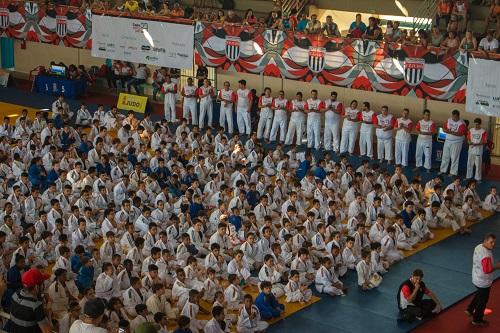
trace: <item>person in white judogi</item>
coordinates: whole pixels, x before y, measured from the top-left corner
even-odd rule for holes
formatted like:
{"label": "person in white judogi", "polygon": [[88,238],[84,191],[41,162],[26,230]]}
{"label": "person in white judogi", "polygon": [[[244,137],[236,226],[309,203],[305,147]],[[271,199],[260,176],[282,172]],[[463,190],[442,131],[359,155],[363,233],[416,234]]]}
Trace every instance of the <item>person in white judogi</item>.
{"label": "person in white judogi", "polygon": [[396,119],[396,126],[397,130],[395,138],[395,156],[396,154],[395,162],[397,165],[408,166],[408,156],[409,148],[411,140],[411,133],[413,126],[412,119],[408,118],[409,112],[408,108],[403,109],[402,117]]}
{"label": "person in white judogi", "polygon": [[[187,119],[190,124],[194,125],[198,125],[197,97],[197,87],[193,83],[193,79],[188,77],[187,81],[187,85],[184,85],[181,90],[181,94],[183,98],[183,118]],[[189,122],[189,116],[191,116],[191,122]]]}
{"label": "person in white judogi", "polygon": [[177,122],[176,113],[176,98],[178,89],[176,83],[174,83],[169,75],[167,75],[163,84],[160,91],[164,94],[164,115],[166,120],[170,122]]}
{"label": "person in white judogi", "polygon": [[262,139],[269,140],[269,137],[273,120],[273,107],[274,99],[271,95],[271,88],[267,87],[264,90],[264,95],[259,97],[258,102],[258,106],[260,110],[257,131],[257,139]]}
{"label": "person in white judogi", "polygon": [[452,117],[450,118],[444,123],[443,130],[446,134],[445,142],[443,148],[442,159],[440,169],[440,173],[447,173],[449,168],[450,175],[458,175],[459,160],[466,131],[466,124],[460,117],[460,112],[457,110],[452,110]]}
{"label": "person in white judogi", "polygon": [[316,273],[315,280],[315,285],[316,289],[321,293],[325,293],[334,296],[338,295],[342,296],[344,295],[343,288],[343,284],[338,278],[332,268],[332,262],[330,257],[323,257],[321,260],[321,266]]}
{"label": "person in white judogi", "polygon": [[312,297],[312,292],[307,286],[300,284],[300,273],[296,270],[292,270],[289,275],[289,279],[287,284],[284,289],[286,297],[285,303],[292,303],[294,302],[305,303],[309,302]]}
{"label": "person in white judogi", "polygon": [[[416,130],[418,134],[416,146],[416,151],[415,155],[416,161],[416,167],[419,168],[423,165],[426,170],[430,171],[431,167],[432,143],[433,135],[436,130],[435,122],[430,119],[430,111],[427,109],[423,111],[423,119],[419,120],[416,125]],[[422,164],[422,157],[424,161]]]}
{"label": "person in white judogi", "polygon": [[322,101],[318,98],[318,94],[317,90],[311,90],[311,98],[307,99],[305,106],[305,111],[307,115],[307,147],[312,148],[319,149],[320,145],[321,115],[320,111],[324,108]]}
{"label": "person in white judogi", "polygon": [[397,242],[395,238],[395,228],[391,226],[387,228],[387,233],[382,239],[381,243],[382,247],[382,257],[391,264],[392,263],[402,260],[404,256],[402,252],[398,250]]}
{"label": "person in white judogi", "polygon": [[365,155],[370,158],[373,158],[373,132],[376,115],[374,111],[370,107],[370,103],[366,102],[363,102],[361,117],[360,136],[359,141],[360,157]]}
{"label": "person in white judogi", "polygon": [[358,135],[359,129],[359,124],[361,120],[361,113],[358,108],[358,103],[356,100],[352,100],[349,107],[345,109],[343,127],[342,125],[342,130],[340,146],[340,154],[347,152],[351,155],[354,151],[355,143]]}
{"label": "person in white judogi", "polygon": [[244,306],[240,308],[237,324],[237,332],[242,333],[249,333],[262,332],[266,330],[269,325],[266,321],[262,321],[260,317],[260,313],[257,307],[253,303],[253,297],[249,294],[244,295]]}
{"label": "person in white judogi", "polygon": [[[229,134],[233,134],[233,110],[234,104],[236,100],[236,93],[230,88],[230,84],[227,80],[224,83],[224,88],[220,90],[218,94],[217,99],[221,104],[219,120],[219,125],[225,129]],[[227,126],[225,125],[227,121]]]}
{"label": "person in white judogi", "polygon": [[339,101],[337,101],[337,92],[333,91],[331,94],[331,98],[324,101],[323,105],[325,114],[324,139],[324,146],[325,150],[334,150],[334,152],[338,153],[340,148],[340,132],[339,134],[341,118],[344,113],[344,109],[343,104]]}
{"label": "person in white judogi", "polygon": [[147,297],[147,292],[142,288],[142,284],[140,278],[136,277],[132,277],[131,279],[131,287],[130,287],[122,293],[123,301],[124,306],[128,314],[133,317],[137,316],[136,309],[135,311],[135,306],[139,304],[145,304]]}
{"label": "person in white judogi", "polygon": [[498,195],[497,196],[497,191],[496,187],[491,187],[490,192],[485,198],[482,205],[482,208],[487,211],[492,212],[496,212],[500,211],[500,199]]}
{"label": "person in white judogi", "polygon": [[389,163],[391,163],[393,159],[392,149],[392,145],[393,129],[396,124],[396,118],[391,114],[389,114],[389,110],[387,106],[382,106],[382,110],[381,114],[377,115],[375,124],[377,141],[377,152],[378,158],[381,163],[385,160]]}
{"label": "person in white judogi", "polygon": [[270,141],[273,142],[276,140],[278,129],[280,133],[279,140],[280,143],[284,143],[286,137],[288,124],[287,117],[287,110],[290,109],[290,103],[285,97],[284,99],[285,94],[283,90],[279,90],[279,97],[273,99],[272,110],[274,110],[274,116],[270,133]]}
{"label": "person in white judogi", "polygon": [[197,93],[200,102],[199,129],[203,129],[205,125],[205,116],[208,116],[208,121],[207,123],[209,127],[213,126],[212,118],[213,116],[213,104],[214,90],[210,83],[210,80],[205,78],[202,86],[198,88]]}
{"label": "person in white judogi", "polygon": [[270,254],[267,254],[264,258],[264,264],[260,270],[258,275],[261,282],[266,281],[272,283],[271,291],[277,299],[278,298],[285,294],[284,290],[284,286],[280,283],[281,279],[281,273],[276,270],[275,267],[274,257]]}
{"label": "person in white judogi", "polygon": [[303,127],[305,119],[304,111],[306,102],[303,100],[303,96],[301,92],[297,92],[296,99],[292,100],[290,104],[290,109],[291,115],[287,133],[286,135],[285,144],[288,145],[292,144],[294,136],[296,138],[295,142],[298,147],[302,144]]}
{"label": "person in white judogi", "polygon": [[487,142],[487,135],[486,130],[481,127],[482,122],[480,118],[476,118],[474,121],[474,127],[469,129],[467,136],[469,147],[468,151],[467,172],[466,178],[471,180],[474,172],[474,179],[479,182],[482,178],[482,158],[484,146]]}
{"label": "person in white judogi", "polygon": [[236,92],[236,104],[237,122],[238,130],[241,134],[245,134],[250,135],[251,131],[250,113],[252,104],[253,96],[250,90],[246,86],[246,80],[238,80],[239,88]]}

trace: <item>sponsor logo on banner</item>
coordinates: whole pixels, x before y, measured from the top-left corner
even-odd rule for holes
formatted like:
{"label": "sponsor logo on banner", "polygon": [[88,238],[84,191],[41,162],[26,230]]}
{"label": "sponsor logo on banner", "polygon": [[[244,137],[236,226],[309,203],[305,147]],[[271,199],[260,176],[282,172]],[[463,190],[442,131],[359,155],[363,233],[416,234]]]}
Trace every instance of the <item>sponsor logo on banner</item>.
{"label": "sponsor logo on banner", "polygon": [[106,51],[106,48],[104,47],[99,47],[98,50],[101,51]]}
{"label": "sponsor logo on banner", "polygon": [[65,16],[56,16],[56,32],[59,37],[65,37],[67,34],[67,17]]}
{"label": "sponsor logo on banner", "polygon": [[144,96],[132,95],[133,94],[120,93],[117,105],[118,108],[122,110],[128,110],[141,113],[144,113],[145,111],[148,98]]}
{"label": "sponsor logo on banner", "polygon": [[419,84],[423,81],[424,76],[424,72],[425,60],[420,58],[407,58],[404,62],[404,75],[405,80],[410,86],[415,86]]}
{"label": "sponsor logo on banner", "polygon": [[0,8],[0,28],[4,29],[8,27],[10,22],[9,17],[9,10],[6,8]]}
{"label": "sponsor logo on banner", "polygon": [[128,49],[131,50],[138,50],[138,48],[134,46],[128,46]]}
{"label": "sponsor logo on banner", "polygon": [[151,47],[147,45],[142,45],[141,48],[141,50],[146,51],[152,50],[151,49]]}
{"label": "sponsor logo on banner", "polygon": [[182,58],[186,58],[190,56],[187,54],[181,53],[177,53],[177,57],[178,56]]}
{"label": "sponsor logo on banner", "polygon": [[159,60],[159,58],[152,56],[146,56],[145,59],[152,62],[155,62]]}
{"label": "sponsor logo on banner", "polygon": [[132,27],[135,32],[138,33],[143,33],[143,30],[148,30],[148,24],[146,22],[143,22],[139,23],[132,23]]}
{"label": "sponsor logo on banner", "polygon": [[241,39],[238,37],[230,36],[226,36],[226,48],[225,46],[226,57],[231,61],[235,61],[239,58],[240,54],[240,49]]}
{"label": "sponsor logo on banner", "polygon": [[326,50],[325,48],[317,47],[310,47],[308,53],[308,66],[312,72],[318,73],[322,71],[324,69],[325,65],[325,58]]}
{"label": "sponsor logo on banner", "polygon": [[161,48],[153,47],[153,52],[164,53],[166,53],[166,49],[165,48]]}

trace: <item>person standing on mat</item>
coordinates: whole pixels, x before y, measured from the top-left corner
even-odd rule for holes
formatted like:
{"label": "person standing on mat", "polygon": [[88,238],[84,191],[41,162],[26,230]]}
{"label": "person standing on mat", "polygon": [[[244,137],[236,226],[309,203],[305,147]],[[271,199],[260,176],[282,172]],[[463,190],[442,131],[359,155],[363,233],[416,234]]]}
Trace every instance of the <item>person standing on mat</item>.
{"label": "person standing on mat", "polygon": [[489,324],[483,318],[491,287],[493,280],[493,271],[500,269],[500,262],[493,264],[494,261],[492,252],[495,246],[496,238],[495,234],[486,234],[482,243],[476,246],[473,255],[472,278],[472,282],[477,289],[473,299],[465,311],[467,315],[472,316],[472,324],[476,326],[483,326]]}
{"label": "person standing on mat", "polygon": [[[398,305],[402,320],[409,321],[416,319],[420,320],[438,313],[442,310],[442,305],[434,293],[428,289],[422,280],[424,275],[422,269],[415,269],[410,278],[401,284],[397,296]],[[424,295],[426,295],[431,299],[423,299]]]}

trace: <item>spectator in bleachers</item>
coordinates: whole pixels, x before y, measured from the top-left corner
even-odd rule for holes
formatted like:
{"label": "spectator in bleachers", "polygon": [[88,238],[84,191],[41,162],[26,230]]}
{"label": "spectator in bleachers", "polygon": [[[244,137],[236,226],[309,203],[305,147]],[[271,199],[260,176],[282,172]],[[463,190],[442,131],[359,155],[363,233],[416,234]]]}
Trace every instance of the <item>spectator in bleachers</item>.
{"label": "spectator in bleachers", "polygon": [[357,13],[356,16],[355,21],[351,23],[349,30],[349,33],[350,37],[357,38],[361,38],[366,31],[367,28],[364,22],[362,22],[362,18],[361,14]]}
{"label": "spectator in bleachers", "polygon": [[170,16],[170,10],[167,3],[162,3],[159,10],[158,15],[163,16]]}
{"label": "spectator in bleachers", "polygon": [[134,70],[133,65],[129,62],[122,62],[121,65],[120,70],[119,77],[121,84],[121,89],[124,90],[126,86],[126,83],[131,80],[131,79],[134,74]]}
{"label": "spectator in bleachers", "polygon": [[462,32],[466,30],[467,29],[468,17],[469,13],[468,12],[468,6],[467,1],[463,0],[455,0],[454,5],[453,3],[452,15],[456,15],[459,26],[459,31]]}
{"label": "spectator in bleachers", "polygon": [[227,17],[226,17],[224,22],[229,23],[241,23],[241,18],[236,14],[234,10],[229,10],[227,13]]}
{"label": "spectator in bleachers", "polygon": [[340,30],[339,32],[338,26],[334,21],[333,23],[333,19],[331,15],[329,15],[326,17],[326,21],[323,25],[322,29],[325,34],[330,37],[341,37]]}
{"label": "spectator in bleachers", "polygon": [[272,11],[268,17],[266,21],[266,27],[272,29],[278,29],[281,22],[281,21],[277,11]]}
{"label": "spectator in bleachers", "polygon": [[437,11],[435,19],[435,24],[438,28],[439,29],[441,21],[442,20],[444,20],[446,28],[448,26],[452,9],[452,5],[451,0],[440,0],[438,4]]}
{"label": "spectator in bleachers", "polygon": [[311,17],[311,19],[308,23],[306,28],[306,32],[310,34],[318,34],[322,32],[322,27],[321,22],[317,19],[317,15],[316,14],[312,14]]}
{"label": "spectator in bleachers", "polygon": [[245,13],[243,21],[243,24],[253,25],[257,23],[257,20],[254,14],[252,9],[247,9],[247,10]]}
{"label": "spectator in bleachers", "polygon": [[432,28],[430,35],[430,42],[431,46],[438,47],[440,47],[444,37],[439,28],[436,24]]}
{"label": "spectator in bleachers", "polygon": [[459,47],[460,51],[464,52],[473,51],[477,49],[477,41],[475,37],[473,35],[471,31],[467,31],[461,42]]}
{"label": "spectator in bleachers", "polygon": [[174,17],[183,18],[185,13],[183,9],[177,1],[176,3],[174,3],[173,7],[170,13],[170,16]]}
{"label": "spectator in bleachers", "polygon": [[288,30],[293,30],[291,21],[288,13],[283,13],[279,28],[281,30],[287,31]]}
{"label": "spectator in bleachers", "polygon": [[139,3],[135,0],[126,0],[125,4],[124,5],[124,10],[129,12],[131,13],[135,13],[139,11]]}
{"label": "spectator in bleachers", "polygon": [[370,17],[369,20],[369,25],[365,32],[362,36],[364,39],[375,40],[381,40],[383,36],[381,28],[378,25],[378,19],[374,17]]}
{"label": "spectator in bleachers", "polygon": [[488,15],[486,16],[485,23],[485,32],[488,31],[489,25],[491,23],[496,23],[496,29],[497,33],[500,32],[500,0],[494,0],[494,1],[491,5]]}
{"label": "spectator in bleachers", "polygon": [[300,32],[304,32],[307,26],[309,21],[306,13],[301,13],[300,16],[300,21],[299,19],[296,27],[296,31]]}
{"label": "spectator in bleachers", "polygon": [[447,31],[452,31],[456,33],[460,32],[459,31],[459,24],[458,19],[456,15],[451,15],[450,21],[447,26]]}
{"label": "spectator in bleachers", "polygon": [[490,52],[497,53],[498,51],[498,41],[495,37],[494,39],[493,31],[489,30],[491,31],[488,31],[486,36],[480,41],[479,46],[479,50],[485,51],[486,52]]}
{"label": "spectator in bleachers", "polygon": [[216,19],[215,21],[219,23],[224,23],[225,21],[225,14],[223,10],[218,10]]}
{"label": "spectator in bleachers", "polygon": [[458,48],[460,44],[460,41],[457,36],[456,32],[452,31],[449,31],[447,35],[444,39],[441,44],[442,47],[451,48]]}

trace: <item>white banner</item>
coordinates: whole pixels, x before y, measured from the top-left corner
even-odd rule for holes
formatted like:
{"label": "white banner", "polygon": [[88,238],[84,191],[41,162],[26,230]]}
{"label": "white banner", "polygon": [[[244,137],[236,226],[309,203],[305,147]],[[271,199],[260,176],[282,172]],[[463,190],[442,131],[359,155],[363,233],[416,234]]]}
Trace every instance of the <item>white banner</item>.
{"label": "white banner", "polygon": [[500,62],[491,60],[473,58],[469,59],[468,77],[466,93],[466,111],[470,113],[480,114],[489,116],[500,117]]}
{"label": "white banner", "polygon": [[99,15],[92,15],[92,56],[152,65],[183,69],[191,69],[193,65],[194,26],[188,25],[115,17]]}

